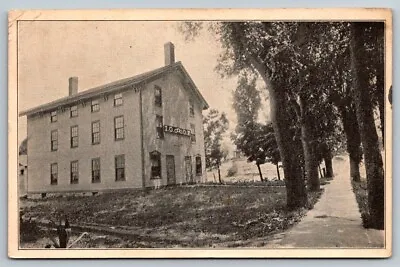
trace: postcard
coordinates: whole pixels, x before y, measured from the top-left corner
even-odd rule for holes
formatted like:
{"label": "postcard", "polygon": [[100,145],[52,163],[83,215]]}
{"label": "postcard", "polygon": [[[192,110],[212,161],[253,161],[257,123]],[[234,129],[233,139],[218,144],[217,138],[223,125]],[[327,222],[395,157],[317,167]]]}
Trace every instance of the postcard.
{"label": "postcard", "polygon": [[392,14],[390,9],[169,9],[119,10],[14,10],[9,13],[9,122],[8,255],[13,258],[228,258],[391,257],[392,247]]}

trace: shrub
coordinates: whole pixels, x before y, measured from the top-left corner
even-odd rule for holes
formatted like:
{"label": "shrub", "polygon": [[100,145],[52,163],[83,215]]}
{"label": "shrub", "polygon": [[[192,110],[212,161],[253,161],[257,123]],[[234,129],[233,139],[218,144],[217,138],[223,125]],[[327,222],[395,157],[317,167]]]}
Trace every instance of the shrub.
{"label": "shrub", "polygon": [[35,221],[27,220],[23,220],[21,217],[20,222],[20,241],[23,242],[33,242],[40,238],[42,234],[40,229],[36,222]]}
{"label": "shrub", "polygon": [[238,171],[238,168],[236,164],[234,164],[228,169],[227,173],[227,177],[232,177],[236,175]]}

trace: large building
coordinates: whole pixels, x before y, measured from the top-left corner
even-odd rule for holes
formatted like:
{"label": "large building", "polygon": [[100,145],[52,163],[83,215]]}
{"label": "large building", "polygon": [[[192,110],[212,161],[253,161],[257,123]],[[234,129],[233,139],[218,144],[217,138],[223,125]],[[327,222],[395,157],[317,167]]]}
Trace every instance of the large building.
{"label": "large building", "polygon": [[165,66],[142,74],[87,90],[78,93],[78,77],[69,78],[69,95],[55,101],[21,112],[19,116],[27,116],[28,153],[27,162],[29,173],[26,181],[28,194],[40,193],[89,191],[94,192],[111,189],[140,188],[205,181],[205,160],[202,110],[207,109],[208,105],[180,61],[175,63],[174,46],[171,42],[164,45],[165,51]]}

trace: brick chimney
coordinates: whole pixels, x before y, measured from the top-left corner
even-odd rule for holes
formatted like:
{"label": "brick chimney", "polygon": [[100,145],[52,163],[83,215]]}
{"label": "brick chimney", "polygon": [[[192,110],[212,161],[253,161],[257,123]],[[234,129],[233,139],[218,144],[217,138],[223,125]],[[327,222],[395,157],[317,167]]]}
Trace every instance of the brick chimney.
{"label": "brick chimney", "polygon": [[164,44],[164,48],[165,64],[166,66],[175,63],[175,57],[174,48],[174,44],[172,42],[168,42]]}
{"label": "brick chimney", "polygon": [[78,77],[70,77],[69,80],[69,96],[77,94],[78,90]]}

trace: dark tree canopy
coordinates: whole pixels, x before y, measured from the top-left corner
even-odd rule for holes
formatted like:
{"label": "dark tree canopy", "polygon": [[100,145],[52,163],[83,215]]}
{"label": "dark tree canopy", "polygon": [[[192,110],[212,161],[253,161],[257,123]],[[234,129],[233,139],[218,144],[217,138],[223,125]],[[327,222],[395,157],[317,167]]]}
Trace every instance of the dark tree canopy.
{"label": "dark tree canopy", "polygon": [[[381,122],[382,136],[384,136],[384,70],[383,66],[384,44],[383,39],[384,27],[382,22],[366,23],[332,22],[282,22],[244,21],[242,22],[215,22],[211,23],[187,22],[181,24],[181,30],[188,39],[194,39],[205,27],[215,35],[222,48],[216,68],[222,76],[236,76],[246,72],[260,78],[269,94],[271,123],[284,170],[287,193],[287,206],[291,209],[306,205],[307,197],[302,173],[306,173],[308,188],[312,190],[319,190],[318,165],[322,160],[331,166],[332,154],[342,146],[345,136],[350,159],[351,175],[359,173],[358,168],[362,155],[360,147],[363,143],[364,155],[368,151],[375,156],[367,155],[370,168],[369,181],[378,181],[370,176],[375,172],[379,178],[379,157],[375,145],[373,111],[378,107]],[[254,121],[244,120],[246,127],[255,133],[262,128]],[[248,133],[238,137],[245,144],[256,138]],[[376,195],[371,186],[368,193]],[[259,150],[254,148],[253,155]],[[368,135],[362,129],[368,129]],[[366,91],[360,93],[361,88]]]}

